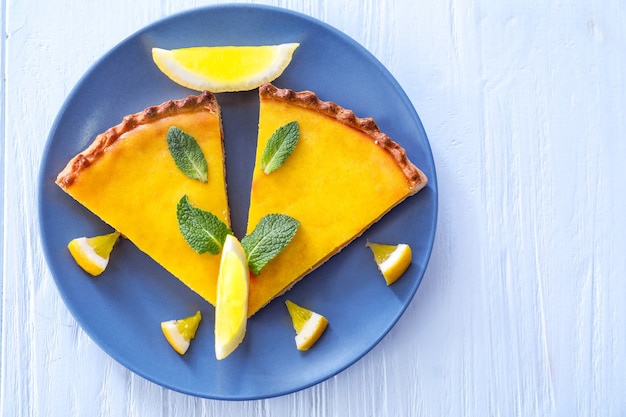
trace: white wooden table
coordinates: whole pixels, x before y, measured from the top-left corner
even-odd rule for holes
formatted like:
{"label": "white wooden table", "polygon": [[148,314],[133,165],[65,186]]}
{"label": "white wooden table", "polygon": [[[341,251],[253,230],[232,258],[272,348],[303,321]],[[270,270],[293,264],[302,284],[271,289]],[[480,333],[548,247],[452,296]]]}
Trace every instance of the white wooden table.
{"label": "white wooden table", "polygon": [[400,82],[419,114],[429,136],[437,168],[439,188],[439,216],[435,246],[424,280],[406,313],[383,341],[355,365],[317,386],[292,394],[267,400],[232,402],[194,398],[160,387],[128,371],[103,352],[80,328],[63,304],[43,257],[38,227],[36,187],[40,160],[49,130],[63,102],[84,72],[104,53],[138,29],[173,13],[216,2],[185,0],[172,1],[122,0],[83,2],[53,0],[12,0],[2,1],[0,151],[2,170],[2,259],[0,383],[0,416],[175,416],[190,415],[331,416],[621,416],[626,414],[626,4],[623,0],[507,1],[326,0],[313,2],[290,0],[261,2],[306,13],[340,29],[370,50]]}

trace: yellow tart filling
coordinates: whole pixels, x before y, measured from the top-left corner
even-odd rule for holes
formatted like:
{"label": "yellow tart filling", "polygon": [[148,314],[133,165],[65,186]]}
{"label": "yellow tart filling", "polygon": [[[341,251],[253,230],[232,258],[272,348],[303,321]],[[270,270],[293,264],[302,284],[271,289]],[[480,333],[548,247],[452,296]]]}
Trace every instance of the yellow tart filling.
{"label": "yellow tart filling", "polygon": [[[164,111],[161,117],[150,118],[149,123],[140,123],[119,135],[113,135],[115,140],[105,139],[108,134],[103,134],[96,156],[85,166],[71,171],[72,161],[57,181],[65,191],[115,229],[119,231],[140,249],[212,304],[215,304],[216,282],[219,265],[219,256],[196,253],[187,243],[180,232],[176,215],[176,205],[185,194],[193,205],[213,213],[225,223],[230,225],[224,171],[222,133],[219,109],[212,111],[200,107],[191,111]],[[203,183],[188,177],[178,169],[169,151],[166,140],[168,129],[172,126],[176,126],[194,137],[202,150],[209,168],[208,183]]]}

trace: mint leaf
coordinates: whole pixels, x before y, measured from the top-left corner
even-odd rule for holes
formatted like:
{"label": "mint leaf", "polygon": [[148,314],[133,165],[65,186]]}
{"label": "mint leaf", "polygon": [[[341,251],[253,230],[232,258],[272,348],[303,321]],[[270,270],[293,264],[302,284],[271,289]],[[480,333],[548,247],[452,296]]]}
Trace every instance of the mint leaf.
{"label": "mint leaf", "polygon": [[180,231],[187,242],[196,252],[200,254],[208,252],[214,255],[219,253],[221,250],[227,235],[231,233],[229,227],[213,214],[207,211],[202,210],[191,205],[186,195],[182,197],[177,205],[177,217]]}
{"label": "mint leaf", "polygon": [[174,125],[168,129],[167,140],[168,147],[176,165],[182,172],[190,178],[198,180],[206,183],[208,179],[208,169],[207,162],[201,149],[194,137]]}
{"label": "mint leaf", "polygon": [[267,143],[261,158],[260,165],[266,175],[281,167],[294,150],[300,136],[299,125],[295,120],[278,128],[269,139]]}
{"label": "mint leaf", "polygon": [[255,275],[259,275],[261,270],[267,263],[281,252],[293,238],[299,226],[299,221],[286,215],[280,214],[268,214],[261,219],[253,231],[242,239],[241,243],[246,253],[249,268]]}

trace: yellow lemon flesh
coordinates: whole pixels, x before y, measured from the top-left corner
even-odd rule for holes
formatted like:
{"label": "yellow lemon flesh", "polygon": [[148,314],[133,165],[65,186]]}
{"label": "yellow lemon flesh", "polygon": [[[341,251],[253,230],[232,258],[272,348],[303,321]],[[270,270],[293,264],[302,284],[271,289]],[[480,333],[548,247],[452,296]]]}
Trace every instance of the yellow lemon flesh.
{"label": "yellow lemon flesh", "polygon": [[367,245],[373,252],[375,261],[384,277],[387,285],[390,285],[400,278],[409,266],[412,259],[412,254],[410,246],[406,244],[392,245],[388,245],[368,242]]}
{"label": "yellow lemon flesh", "polygon": [[68,249],[78,265],[87,272],[94,276],[100,275],[107,267],[112,249],[121,234],[117,231],[112,233],[104,235],[92,237],[79,237],[69,242]]}
{"label": "yellow lemon flesh", "polygon": [[325,317],[315,312],[298,305],[287,299],[286,304],[287,308],[291,317],[293,326],[296,332],[295,340],[297,349],[303,351],[307,350],[316,343],[327,327],[328,321]]}
{"label": "yellow lemon flesh", "polygon": [[245,337],[248,311],[249,275],[248,263],[245,252],[240,242],[232,235],[228,235],[223,245],[217,284],[217,294],[215,314],[215,352],[217,360],[222,360],[232,353],[239,345]]}
{"label": "yellow lemon flesh", "polygon": [[161,329],[166,339],[176,352],[182,355],[186,353],[190,345],[191,340],[194,338],[201,319],[201,314],[198,310],[195,315],[180,319],[161,322]]}
{"label": "yellow lemon flesh", "polygon": [[251,90],[280,76],[291,61],[293,53],[300,43],[287,43],[276,45],[254,46],[208,46],[184,48],[168,50],[157,48],[151,49],[154,62],[163,73],[175,82],[186,87],[200,91],[206,90],[217,93]]}

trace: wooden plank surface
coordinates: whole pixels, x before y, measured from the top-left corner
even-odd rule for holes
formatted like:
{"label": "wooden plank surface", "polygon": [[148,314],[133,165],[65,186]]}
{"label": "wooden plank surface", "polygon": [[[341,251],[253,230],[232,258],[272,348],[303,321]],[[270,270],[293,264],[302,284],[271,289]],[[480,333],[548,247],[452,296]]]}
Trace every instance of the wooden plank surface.
{"label": "wooden plank surface", "polygon": [[437,238],[427,273],[413,302],[389,335],[362,360],[330,380],[295,394],[259,401],[229,402],[200,399],[169,391],[134,375],[102,352],[78,326],[61,299],[44,260],[38,232],[36,187],[39,165],[49,130],[65,98],[86,70],[104,53],[140,28],[170,14],[217,1],[178,1],[120,0],[84,2],[29,0],[2,0],[0,152],[2,168],[2,263],[0,367],[0,416],[176,416],[180,415],[399,416],[620,416],[626,413],[626,206],[626,58],[626,4],[621,0],[528,1],[524,2],[466,1],[360,0],[303,2],[291,0],[261,2],[303,12],[339,28],[371,51],[396,77],[412,101],[428,133],[436,163],[440,191]]}

